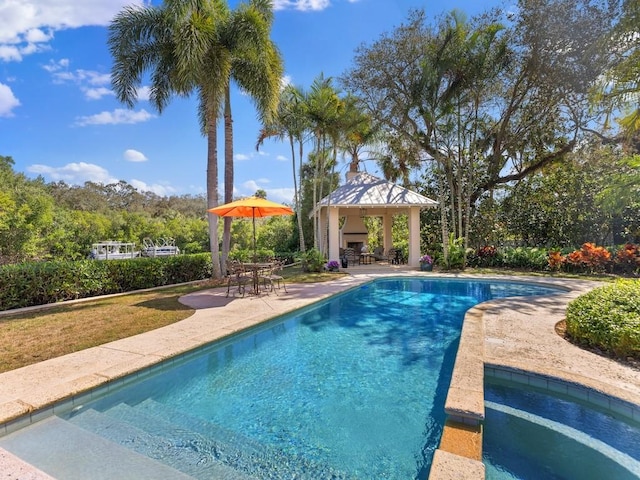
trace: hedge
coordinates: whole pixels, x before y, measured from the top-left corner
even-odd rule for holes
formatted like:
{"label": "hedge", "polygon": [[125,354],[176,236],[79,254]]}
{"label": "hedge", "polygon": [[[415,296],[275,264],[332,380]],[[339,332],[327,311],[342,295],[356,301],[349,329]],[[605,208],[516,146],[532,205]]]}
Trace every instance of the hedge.
{"label": "hedge", "polygon": [[172,257],[140,258],[104,261],[93,260],[43,262],[0,266],[0,310],[7,310],[24,307],[47,304],[62,301],[130,291],[210,278],[212,274],[211,258],[209,252],[199,254],[171,256]]}
{"label": "hedge", "polygon": [[570,338],[580,345],[599,349],[620,358],[626,358],[630,357],[640,359],[640,280],[625,279],[609,285],[595,289],[577,298],[568,305],[566,319],[566,331]]}

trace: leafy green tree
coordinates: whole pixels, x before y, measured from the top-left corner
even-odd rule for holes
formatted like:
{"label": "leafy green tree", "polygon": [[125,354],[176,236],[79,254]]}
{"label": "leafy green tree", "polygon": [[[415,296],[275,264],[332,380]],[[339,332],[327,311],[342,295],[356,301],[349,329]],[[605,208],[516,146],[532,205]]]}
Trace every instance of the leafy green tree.
{"label": "leafy green tree", "polygon": [[444,248],[449,242],[445,235],[449,230],[459,236],[468,233],[471,216],[479,200],[497,188],[523,179],[550,164],[562,161],[567,153],[573,150],[593,119],[588,114],[587,93],[602,71],[604,63],[596,41],[609,31],[609,22],[614,15],[605,3],[594,0],[521,0],[515,13],[504,23],[511,28],[502,28],[500,12],[491,12],[468,23],[458,14],[451,14],[435,25],[427,21],[424,11],[414,10],[406,23],[368,47],[359,48],[354,66],[342,79],[347,90],[364,99],[372,116],[387,132],[394,154],[384,157],[382,165],[385,172],[392,170],[394,160],[403,159],[397,167],[409,171],[435,162],[435,168],[423,171],[437,178]]}
{"label": "leafy green tree", "polygon": [[[640,107],[637,99],[640,92],[640,37],[637,32],[640,24],[640,3],[636,0],[627,0],[622,3],[622,8],[616,24],[610,33],[603,38],[602,42],[606,47],[608,67],[605,73],[593,89],[593,101],[595,105],[604,104],[610,117],[616,112],[623,113],[619,121],[626,137],[630,138],[640,130]],[[607,120],[605,127],[610,126]]]}
{"label": "leafy green tree", "polygon": [[290,216],[275,216],[267,219],[257,230],[257,242],[258,248],[270,250],[276,252],[285,252],[290,249],[293,232],[295,225]]}
{"label": "leafy green tree", "polygon": [[23,174],[15,173],[13,169],[14,162],[12,157],[0,157],[0,263],[14,263],[29,259],[42,259],[46,252],[43,237],[54,228],[53,220],[54,208],[53,199],[47,193],[41,178],[34,180],[27,179]]}
{"label": "leafy green tree", "polygon": [[573,154],[561,165],[550,166],[520,182],[508,190],[501,204],[499,223],[505,226],[507,238],[520,245],[538,247],[576,247],[586,242],[607,245],[617,244],[636,240],[633,233],[640,220],[637,207],[634,215],[626,218],[627,207],[637,205],[637,182],[627,182],[633,178],[633,171],[628,165],[629,160],[610,148],[596,148],[590,145]]}

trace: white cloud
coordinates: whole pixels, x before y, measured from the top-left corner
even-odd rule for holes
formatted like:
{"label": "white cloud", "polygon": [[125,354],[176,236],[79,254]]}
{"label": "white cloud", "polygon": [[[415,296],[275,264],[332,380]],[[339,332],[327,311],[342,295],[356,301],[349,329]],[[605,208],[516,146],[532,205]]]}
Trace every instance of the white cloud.
{"label": "white cloud", "polygon": [[0,60],[7,61],[20,61],[24,55],[48,48],[47,43],[53,38],[55,31],[86,26],[106,26],[119,11],[126,5],[140,5],[151,2],[147,0],[85,0],[81,1],[73,0],[10,0],[0,2],[0,16],[2,23],[0,30]]}
{"label": "white cloud", "polygon": [[280,91],[282,92],[288,85],[292,85],[292,77],[289,75],[284,75],[280,80]]}
{"label": "white cloud", "polygon": [[62,167],[55,167],[39,164],[35,164],[26,168],[28,172],[33,173],[47,177],[54,181],[61,180],[69,184],[83,184],[87,181],[106,184],[119,182],[117,178],[112,177],[106,169],[97,165],[83,162],[70,163]]}
{"label": "white cloud", "polygon": [[245,161],[250,159],[251,157],[251,155],[241,154],[235,154],[234,156],[235,160],[240,161]]}
{"label": "white cloud", "polygon": [[293,202],[294,194],[294,188],[277,188],[275,189],[264,189],[267,193],[267,198],[270,200],[281,203],[285,203],[290,204]]}
{"label": "white cloud", "polygon": [[20,52],[20,49],[14,46],[0,44],[0,60],[7,62],[10,61],[16,61],[21,60],[22,56]]}
{"label": "white cloud", "polygon": [[80,89],[88,100],[98,100],[105,96],[114,95],[113,91],[109,88],[111,80],[110,74],[88,70],[80,69],[73,71],[67,70],[70,63],[68,59],[62,59],[58,61],[49,60],[51,61],[42,67],[52,75],[54,83],[60,84],[71,83],[78,85]]}
{"label": "white cloud", "polygon": [[245,194],[250,195],[254,195],[256,191],[260,189],[264,189],[262,185],[259,184],[259,181],[250,180],[245,182],[242,185],[242,191],[245,192],[250,192]]}
{"label": "white cloud", "polygon": [[57,72],[58,71],[62,69],[65,69],[69,67],[70,63],[69,59],[62,59],[56,62],[52,60],[50,60],[48,64],[44,65],[42,68],[51,73]]}
{"label": "white cloud", "polygon": [[168,185],[156,184],[152,184],[150,185],[140,180],[132,179],[128,183],[141,192],[152,192],[160,196],[167,196],[178,193],[176,189]]}
{"label": "white cloud", "polygon": [[[26,168],[27,172],[43,176],[53,181],[63,181],[70,185],[82,185],[88,181],[105,185],[117,183],[121,180],[114,177],[104,168],[97,165],[83,162],[70,163],[62,167],[55,167],[39,164],[35,164]],[[135,179],[131,179],[128,183],[141,192],[147,192],[149,191],[161,196],[171,195],[177,193],[176,189],[167,184],[146,184],[148,183]]]}
{"label": "white cloud", "polygon": [[142,86],[137,89],[137,97],[138,101],[148,101],[150,96],[150,87],[146,86]]}
{"label": "white cloud", "polygon": [[9,117],[13,116],[12,110],[20,105],[20,101],[15,97],[10,87],[4,84],[0,83],[0,117]]}
{"label": "white cloud", "polygon": [[138,111],[135,111],[123,109],[117,109],[112,112],[105,111],[94,115],[78,117],[75,123],[78,126],[115,124],[133,124],[148,121],[156,116],[143,109]]}
{"label": "white cloud", "polygon": [[99,87],[101,88],[96,88],[82,89],[84,93],[86,98],[90,100],[98,100],[105,96],[114,95],[113,91],[109,89],[104,87]]}
{"label": "white cloud", "polygon": [[132,149],[129,149],[124,152],[123,157],[126,161],[133,162],[144,162],[148,160],[148,158],[142,153],[136,150]]}
{"label": "white cloud", "polygon": [[294,195],[294,188],[268,188],[265,186],[272,182],[266,178],[258,178],[260,179],[246,181],[242,184],[240,189],[234,189],[234,196],[238,196],[242,197],[247,196],[254,195],[257,190],[264,190],[267,194],[268,199],[276,202],[285,203],[292,203]]}
{"label": "white cloud", "polygon": [[281,161],[290,161],[290,159],[283,155],[277,155],[276,158],[276,160]]}
{"label": "white cloud", "polygon": [[273,4],[275,10],[293,9],[301,11],[319,11],[324,9],[330,6],[330,0],[275,0]]}

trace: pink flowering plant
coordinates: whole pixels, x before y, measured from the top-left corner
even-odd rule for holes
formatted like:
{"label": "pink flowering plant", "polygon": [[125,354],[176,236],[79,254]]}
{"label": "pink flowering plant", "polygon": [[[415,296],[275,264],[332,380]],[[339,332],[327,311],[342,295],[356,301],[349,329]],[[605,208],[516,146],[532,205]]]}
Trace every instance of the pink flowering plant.
{"label": "pink flowering plant", "polygon": [[420,263],[432,264],[433,262],[433,260],[431,256],[427,254],[424,255],[419,258]]}

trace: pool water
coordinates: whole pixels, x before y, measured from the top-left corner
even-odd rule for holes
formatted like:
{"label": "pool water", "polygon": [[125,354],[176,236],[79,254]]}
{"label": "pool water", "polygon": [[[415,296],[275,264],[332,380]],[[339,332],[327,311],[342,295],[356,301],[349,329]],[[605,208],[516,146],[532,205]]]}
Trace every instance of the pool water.
{"label": "pool water", "polygon": [[555,289],[531,285],[478,281],[403,279],[378,280],[202,349],[200,355],[192,356],[177,366],[71,412],[64,417],[71,423],[169,465],[195,478],[318,479],[425,479],[443,430],[444,404],[452,372],[464,313],[473,305],[495,297],[556,293]]}
{"label": "pool water", "polygon": [[486,417],[483,439],[483,460],[486,465],[486,480],[572,480],[625,480],[640,479],[640,424],[632,424],[629,419],[618,418],[610,412],[566,398],[519,384],[507,383],[491,377],[485,385],[485,411]]}

